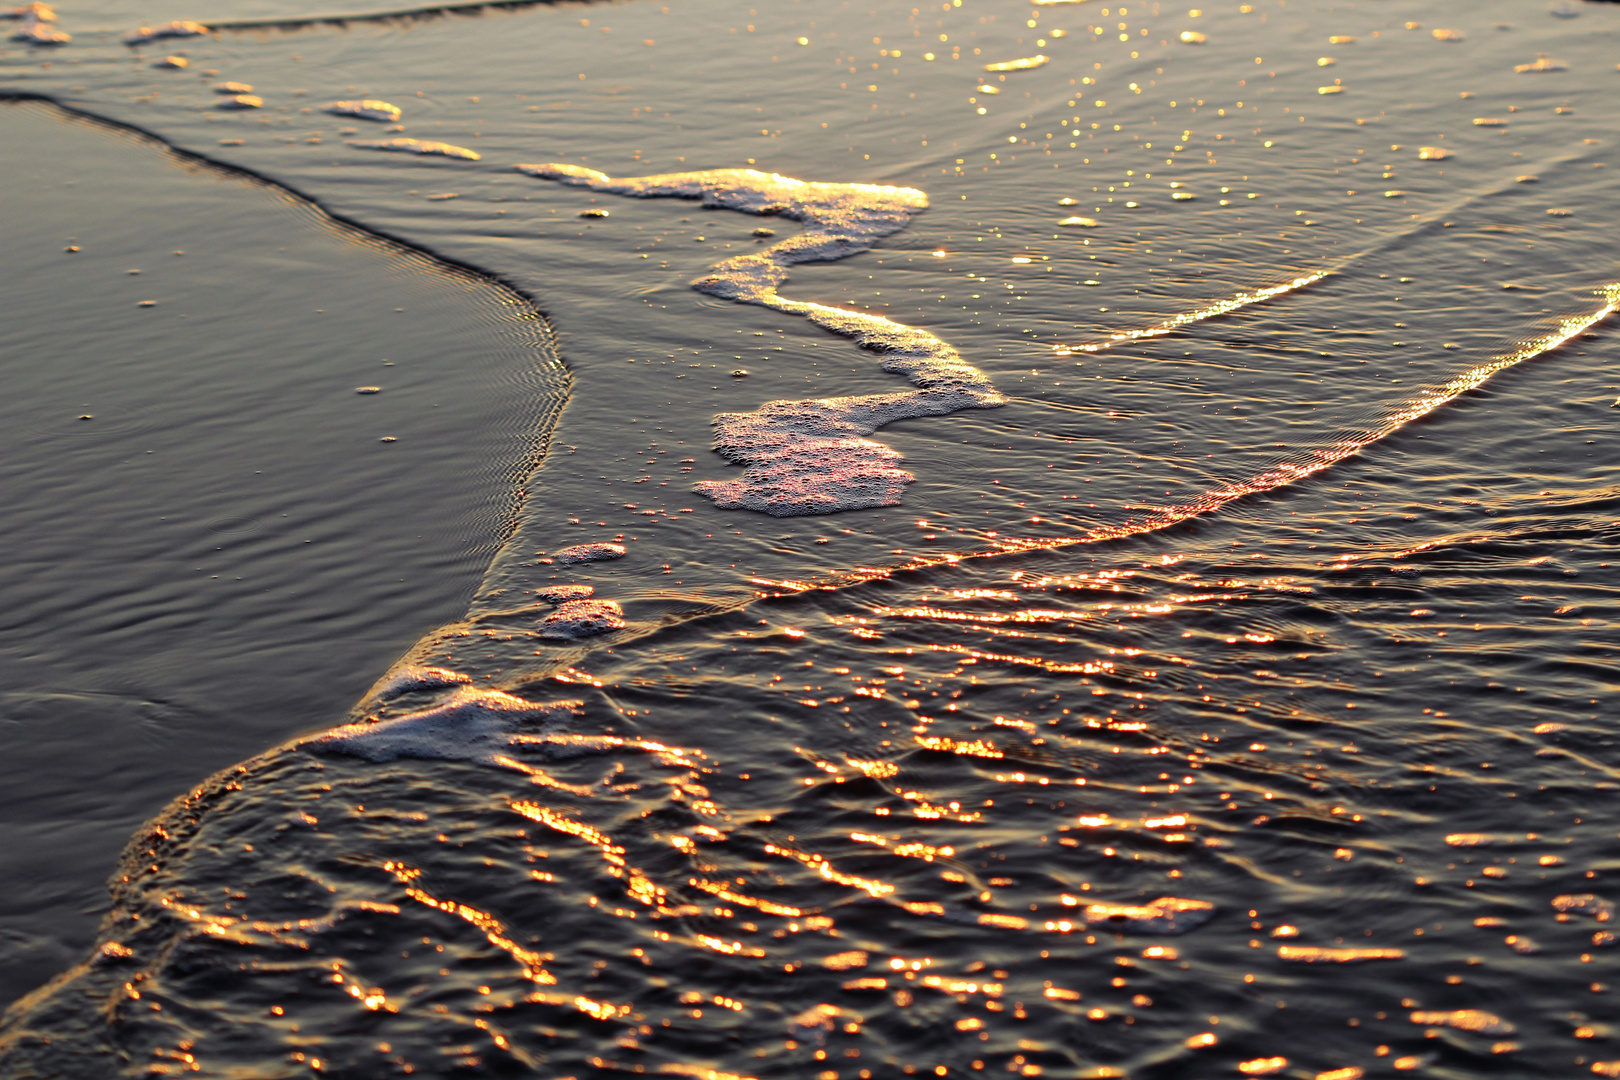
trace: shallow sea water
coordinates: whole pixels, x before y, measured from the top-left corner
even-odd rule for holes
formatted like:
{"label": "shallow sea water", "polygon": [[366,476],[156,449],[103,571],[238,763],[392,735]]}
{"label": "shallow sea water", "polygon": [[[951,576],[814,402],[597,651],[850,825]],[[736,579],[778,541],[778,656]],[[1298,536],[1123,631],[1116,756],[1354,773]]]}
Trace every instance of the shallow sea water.
{"label": "shallow sea water", "polygon": [[[359,589],[320,587],[276,605],[288,621],[320,599],[373,636],[293,643],[322,655],[300,702],[266,680],[248,722],[191,751],[210,768],[288,739],[195,787],[135,834],[89,957],[10,1009],[0,1039],[7,1074],[807,1076],[1002,1074],[1101,1077],[1620,1074],[1612,1049],[1614,770],[1615,303],[1613,159],[1620,5],[1507,3],[1069,4],[854,5],[578,4],[320,23],[305,9],[62,8],[71,45],[0,52],[0,90],[50,99],[283,185],[345,221],[490,276],[535,299],[571,380],[560,416],[534,404],[563,377],[526,385],[500,364],[459,374],[469,416],[504,408],[508,435],[433,456],[451,500],[404,469],[368,482],[388,544],[448,569],[376,574],[405,594],[381,635]],[[710,447],[714,417],[779,401],[904,392],[879,355],[805,318],[692,289],[719,264],[798,236],[795,220],[559,184],[514,167],[550,163],[624,179],[725,168],[921,190],[930,206],[858,255],[792,267],[779,294],[911,326],[954,348],[1007,403],[898,421],[869,434],[910,476],[891,505],[800,518],[718,508],[692,486],[741,474]],[[207,697],[268,666],[247,613],[214,613],[243,643],[187,677],[160,640],[146,662],[111,619],[83,624],[45,606],[30,617],[82,664],[145,663],[153,682]],[[399,414],[397,445],[349,448],[359,375],[389,317],[358,307],[345,327],[297,326],[330,351],[348,397],[288,411],[311,470],[432,435],[428,419]],[[624,628],[569,641],[546,630],[568,584],[619,607]],[[121,36],[163,18],[288,19],[130,49]],[[35,449],[13,483],[34,508],[87,467]],[[255,299],[171,353],[281,331]],[[159,759],[121,773],[146,813],[191,782]],[[32,279],[68,302],[92,286],[86,245]],[[349,141],[425,139],[475,151],[479,160],[375,153]],[[6,144],[66,146],[62,125],[32,105]],[[127,221],[196,179],[111,192]],[[361,97],[401,106],[397,127],[319,111]],[[353,496],[313,484],[281,512],[321,515]],[[31,770],[72,791],[71,753],[35,750]],[[11,405],[24,424],[62,413],[44,385]],[[260,109],[220,110],[222,80],[252,84]],[[571,564],[559,548],[619,543],[623,558]],[[481,541],[435,555],[414,534],[431,528]],[[89,381],[105,362],[88,336],[68,349]],[[22,319],[6,332],[55,341],[59,318]],[[392,558],[353,540],[335,548],[371,571]],[[113,574],[96,583],[114,610],[140,583]],[[276,243],[242,216],[236,243]],[[82,130],[83,162],[112,137]],[[73,889],[106,870],[81,857]],[[155,420],[177,447],[200,436]]]}

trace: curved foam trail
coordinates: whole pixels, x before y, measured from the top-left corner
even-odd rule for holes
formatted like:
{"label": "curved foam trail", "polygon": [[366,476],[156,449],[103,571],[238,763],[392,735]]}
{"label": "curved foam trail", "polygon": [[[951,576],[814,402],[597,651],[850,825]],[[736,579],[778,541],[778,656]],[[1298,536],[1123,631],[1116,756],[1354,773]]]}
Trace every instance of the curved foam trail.
{"label": "curved foam trail", "polygon": [[706,206],[799,221],[804,231],[763,250],[725,260],[692,285],[703,293],[801,316],[884,356],[883,369],[907,376],[918,389],[886,394],[770,402],[751,413],[722,413],[715,418],[717,453],[748,466],[739,480],[699,483],[695,489],[726,509],[751,509],[777,516],[799,516],[897,504],[914,476],[902,468],[898,451],[864,437],[897,420],[999,406],[1007,401],[983,372],[964,361],[957,350],[933,334],[879,316],[781,297],[777,290],[794,264],[838,259],[869,250],[876,241],[902,229],[929,204],[925,193],[911,188],[849,183],[814,183],[755,170],[729,169],[617,179],[584,167],[562,164],[517,165],[529,175],[625,196],[701,198]]}
{"label": "curved foam trail", "polygon": [[1153,326],[1114,334],[1101,341],[1075,345],[1056,345],[1053,350],[1059,355],[1072,355],[1078,353],[1096,353],[1121,344],[1166,336],[1185,326],[1221,316],[1251,305],[1307,287],[1330,275],[1331,270],[1321,270],[1279,285],[1244,293],[1171,318]]}

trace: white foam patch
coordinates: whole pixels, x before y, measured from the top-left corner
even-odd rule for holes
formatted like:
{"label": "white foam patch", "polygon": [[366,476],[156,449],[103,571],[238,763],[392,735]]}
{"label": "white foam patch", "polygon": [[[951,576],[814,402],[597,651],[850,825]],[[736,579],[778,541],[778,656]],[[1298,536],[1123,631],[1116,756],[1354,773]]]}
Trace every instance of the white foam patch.
{"label": "white foam patch", "polygon": [[53,7],[39,0],[6,13],[5,18],[21,20],[21,26],[11,34],[12,40],[38,45],[65,45],[71,41],[71,35],[59,29],[55,24],[57,17]]}
{"label": "white foam patch", "polygon": [[392,671],[376,684],[365,699],[377,703],[409,692],[470,684],[474,681],[470,675],[443,668],[409,664]]}
{"label": "white foam patch", "polygon": [[165,38],[179,38],[206,35],[211,32],[205,25],[191,20],[176,20],[153,27],[142,27],[125,38],[126,44],[134,46]]}
{"label": "white foam patch", "polygon": [[499,691],[461,687],[444,703],[390,720],[342,726],[301,744],[314,752],[347,754],[378,762],[406,758],[492,762],[516,744],[517,728],[561,723],[579,710],[579,703],[566,701],[539,704]]}
{"label": "white foam patch", "polygon": [[355,148],[440,156],[475,161],[481,160],[481,155],[472,150],[446,143],[401,137],[396,139],[350,141],[348,145]]}
{"label": "white foam patch", "polygon": [[544,600],[554,603],[590,598],[594,593],[594,589],[591,585],[573,584],[552,586],[541,591],[539,595]]}
{"label": "white foam patch", "polygon": [[542,638],[572,640],[624,628],[626,624],[619,604],[613,601],[592,599],[576,599],[565,602],[540,622],[539,633]]}
{"label": "white foam patch", "polygon": [[326,106],[324,111],[336,115],[345,115],[378,122],[398,122],[402,115],[402,109],[386,101],[375,99],[365,99],[356,101],[337,101]]}
{"label": "white foam patch", "polygon": [[778,516],[797,516],[896,504],[914,477],[900,466],[901,454],[864,437],[897,420],[999,406],[1007,402],[982,371],[965,362],[954,348],[931,333],[880,317],[825,305],[787,300],[777,292],[793,264],[838,259],[869,250],[876,241],[901,229],[928,205],[927,195],[913,188],[863,184],[815,183],[753,170],[729,169],[616,179],[586,167],[563,164],[517,165],[530,175],[626,196],[700,198],[707,207],[782,217],[802,223],[803,232],[760,251],[725,260],[692,285],[704,293],[799,315],[884,356],[883,369],[906,376],[919,389],[888,394],[770,402],[753,412],[720,414],[716,419],[716,449],[722,456],[748,466],[736,481],[698,483],[696,489],[722,507],[752,509]]}
{"label": "white foam patch", "polygon": [[567,565],[587,562],[611,560],[621,558],[625,555],[627,549],[622,545],[611,543],[588,543],[563,548],[552,553],[551,557],[555,562]]}

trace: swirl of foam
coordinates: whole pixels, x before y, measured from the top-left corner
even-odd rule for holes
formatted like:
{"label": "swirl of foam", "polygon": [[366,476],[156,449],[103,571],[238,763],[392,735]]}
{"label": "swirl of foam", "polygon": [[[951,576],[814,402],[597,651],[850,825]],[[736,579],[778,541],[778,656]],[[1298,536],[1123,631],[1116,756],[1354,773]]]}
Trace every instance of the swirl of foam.
{"label": "swirl of foam", "polygon": [[750,413],[722,413],[715,418],[717,453],[747,466],[742,476],[733,481],[699,483],[695,488],[722,508],[752,509],[776,516],[798,516],[897,504],[913,475],[900,467],[900,453],[865,437],[893,421],[976,408],[995,408],[1007,402],[984,373],[963,360],[957,350],[933,334],[879,316],[782,297],[777,291],[794,264],[838,259],[870,250],[876,241],[901,229],[929,204],[926,195],[916,189],[868,184],[808,182],[755,170],[727,169],[616,179],[595,170],[567,164],[517,165],[530,175],[626,196],[700,198],[707,207],[781,217],[802,223],[803,231],[761,251],[724,260],[692,286],[707,294],[801,316],[884,356],[883,370],[905,375],[918,389],[885,394],[769,402]]}

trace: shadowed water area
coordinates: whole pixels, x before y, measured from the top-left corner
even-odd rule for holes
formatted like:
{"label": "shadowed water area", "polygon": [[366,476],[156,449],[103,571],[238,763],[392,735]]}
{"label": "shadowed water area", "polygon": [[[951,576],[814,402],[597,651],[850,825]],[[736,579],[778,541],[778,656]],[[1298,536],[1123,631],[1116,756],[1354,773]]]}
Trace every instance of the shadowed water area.
{"label": "shadowed water area", "polygon": [[[1058,1077],[1620,1075],[1608,1042],[1613,1004],[1616,423],[1615,94],[1620,5],[1402,2],[1112,6],[972,0],[922,7],[798,4],[575,4],[320,22],[301,9],[62,8],[70,44],[0,52],[0,91],[46,97],[276,183],[345,221],[521,290],[545,313],[502,337],[519,294],[318,223],[316,211],[31,105],[5,110],[9,145],[39,150],[5,169],[40,207],[7,251],[36,251],[5,330],[17,430],[126,421],[133,441],[99,464],[21,437],[7,464],[14,527],[85,597],[13,568],[14,645],[15,740],[30,782],[5,804],[32,860],[69,819],[84,851],[14,921],[19,994],[0,1031],[7,1075],[673,1075],[839,1079],[984,1073]],[[219,493],[211,517],[240,521],[261,443],[230,440],[232,390],[194,387],[185,367],[242,335],[278,343],[256,375],[309,396],[253,418],[290,444],[266,458],[308,471],[277,510],[327,528],[339,584],[321,584],[293,543],[258,556],[284,588],[265,612],[197,589],[208,531],[152,535],[150,558],[87,574],[110,521],[166,515],[163,481],[106,478],[139,452],[209,448],[179,486]],[[131,267],[106,305],[122,328],[186,311],[132,352],[147,365],[106,407],[91,400],[109,366],[90,320],[67,313]],[[97,211],[153,256],[102,265],[68,181],[97,177]],[[398,404],[385,433],[360,410],[397,401],[388,358],[411,351],[432,413]],[[287,261],[284,315],[268,299],[222,300],[258,259]],[[83,534],[26,529],[72,484],[86,486]],[[201,780],[143,827],[115,865],[106,920],[86,946],[96,884],[134,823]],[[124,629],[145,589],[156,618],[201,628],[195,647]],[[125,44],[138,27],[209,16],[262,22]],[[200,715],[82,706],[67,691],[185,702]],[[179,737],[194,766],[158,750],[83,760],[140,726],[143,748]],[[111,775],[126,795],[95,817],[66,807]],[[140,419],[138,386],[202,416]],[[162,230],[212,212],[191,247]],[[31,342],[62,353],[54,369],[24,363]],[[335,101],[391,103],[368,121]]]}

